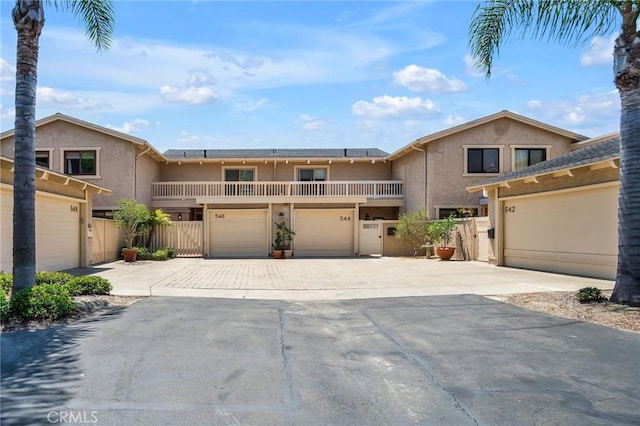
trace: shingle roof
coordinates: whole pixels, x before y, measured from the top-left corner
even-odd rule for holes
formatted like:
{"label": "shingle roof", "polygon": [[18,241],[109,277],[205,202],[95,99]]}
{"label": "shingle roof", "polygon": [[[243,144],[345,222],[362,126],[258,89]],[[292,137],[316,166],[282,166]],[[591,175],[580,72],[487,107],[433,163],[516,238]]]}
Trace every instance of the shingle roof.
{"label": "shingle roof", "polygon": [[279,159],[302,158],[385,158],[389,153],[376,148],[338,148],[334,149],[209,149],[205,150],[199,149],[172,149],[168,150],[163,153],[166,158],[174,160],[183,159],[223,159],[228,158],[241,159]]}
{"label": "shingle roof", "polygon": [[606,140],[574,151],[520,170],[512,172],[490,179],[476,186],[486,186],[497,183],[520,179],[531,176],[539,175],[561,170],[573,168],[595,163],[606,160],[620,157],[619,136],[615,136]]}

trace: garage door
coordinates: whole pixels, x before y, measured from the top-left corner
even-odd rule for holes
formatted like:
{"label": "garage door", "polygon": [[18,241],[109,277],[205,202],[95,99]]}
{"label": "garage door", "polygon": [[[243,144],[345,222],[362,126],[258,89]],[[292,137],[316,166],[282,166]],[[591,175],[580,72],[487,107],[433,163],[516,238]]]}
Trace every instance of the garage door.
{"label": "garage door", "polygon": [[296,209],[295,214],[295,225],[294,250],[295,256],[354,256],[354,209]]}
{"label": "garage door", "polygon": [[255,210],[209,210],[209,257],[266,257],[268,253],[267,210]]}
{"label": "garage door", "polygon": [[617,206],[618,186],[609,186],[585,189],[547,195],[503,201],[504,221],[504,261],[507,266],[611,279],[615,278],[617,255]]}
{"label": "garage door", "polygon": [[[48,197],[38,194],[36,198],[36,269],[40,271],[45,270],[53,271],[79,267],[80,263],[80,204],[74,201],[67,201]],[[1,241],[2,245],[1,252],[2,264],[0,269],[6,271],[12,271],[12,239],[13,195],[11,191],[2,191],[1,215],[2,221],[1,227],[2,237]]]}

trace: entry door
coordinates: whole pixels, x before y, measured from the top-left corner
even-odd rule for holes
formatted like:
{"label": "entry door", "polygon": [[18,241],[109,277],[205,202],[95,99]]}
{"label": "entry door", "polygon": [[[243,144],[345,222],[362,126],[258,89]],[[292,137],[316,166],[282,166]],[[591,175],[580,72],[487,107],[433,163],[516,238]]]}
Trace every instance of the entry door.
{"label": "entry door", "polygon": [[383,221],[360,221],[359,240],[359,251],[360,255],[382,255],[382,239]]}
{"label": "entry door", "polygon": [[490,222],[488,217],[479,217],[475,219],[476,227],[475,234],[476,232],[476,260],[488,262],[489,250],[489,246],[490,242],[488,236],[488,230],[490,226]]}

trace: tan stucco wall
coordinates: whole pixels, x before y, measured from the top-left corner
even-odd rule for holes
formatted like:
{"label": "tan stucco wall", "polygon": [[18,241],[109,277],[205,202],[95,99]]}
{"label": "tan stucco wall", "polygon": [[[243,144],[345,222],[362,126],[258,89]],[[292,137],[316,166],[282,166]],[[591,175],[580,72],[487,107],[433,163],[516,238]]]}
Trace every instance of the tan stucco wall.
{"label": "tan stucco wall", "polygon": [[[398,221],[385,221],[383,225],[383,256],[413,256],[413,250],[410,244],[402,241],[395,237],[395,235],[388,235],[389,228],[396,228]],[[421,255],[424,255],[424,250],[421,250]]]}
{"label": "tan stucco wall", "polygon": [[469,193],[466,188],[487,180],[488,176],[464,176],[465,145],[498,145],[503,147],[500,161],[502,174],[512,171],[512,145],[551,145],[549,158],[554,158],[569,151],[571,140],[557,134],[505,118],[454,134],[440,140],[427,144],[428,154],[427,176],[428,182],[428,190],[427,199],[430,217],[435,217],[436,207],[441,206],[478,206],[481,193]]}
{"label": "tan stucco wall", "polygon": [[[113,192],[109,196],[95,195],[93,209],[111,209],[116,207],[118,200],[125,198],[138,198],[140,202],[150,203],[151,182],[159,177],[159,165],[146,154],[137,160],[137,154],[143,151],[132,143],[103,133],[62,121],[55,121],[41,126],[36,129],[36,149],[45,150],[53,147],[53,154],[50,160],[50,169],[59,172],[64,172],[61,156],[61,148],[99,148],[99,178],[88,176],[77,176],[83,180],[109,189]],[[13,159],[13,137],[8,137],[2,140],[1,154]],[[133,178],[137,166],[138,168],[138,182]]]}
{"label": "tan stucco wall", "polygon": [[295,168],[329,167],[329,180],[336,181],[361,180],[391,180],[391,162],[376,161],[375,165],[370,162],[360,162],[352,164],[341,162],[333,162],[330,166],[326,161],[307,164],[303,162],[297,162],[291,161],[287,164],[283,162],[277,162],[274,175],[274,161],[256,163],[252,161],[242,165],[242,162],[225,162],[224,166],[220,163],[184,163],[180,164],[174,163],[163,165],[161,170],[159,179],[164,182],[179,181],[223,181],[223,168],[257,168],[256,181],[296,181]]}
{"label": "tan stucco wall", "polygon": [[422,152],[413,150],[392,161],[393,179],[404,180],[405,212],[414,212],[426,206],[430,218],[436,218],[437,207],[449,207],[478,206],[481,195],[477,193],[469,193],[466,188],[485,181],[495,175],[465,176],[465,151],[464,146],[469,145],[496,145],[502,147],[501,166],[501,173],[512,171],[512,151],[516,145],[537,146],[550,146],[549,158],[553,158],[570,151],[569,147],[572,141],[566,137],[507,118],[503,118],[450,135],[422,146],[427,149],[426,180],[427,192],[425,201],[425,163]]}
{"label": "tan stucco wall", "polygon": [[392,162],[392,174],[393,180],[403,180],[404,204],[403,212],[415,212],[425,207],[425,187],[424,152],[412,151]]}

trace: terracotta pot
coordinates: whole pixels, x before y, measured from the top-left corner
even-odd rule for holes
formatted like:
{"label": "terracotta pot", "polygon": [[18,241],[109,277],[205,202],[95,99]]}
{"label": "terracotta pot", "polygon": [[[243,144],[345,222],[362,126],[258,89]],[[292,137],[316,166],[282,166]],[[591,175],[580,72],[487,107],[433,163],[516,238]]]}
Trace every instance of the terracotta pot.
{"label": "terracotta pot", "polygon": [[136,261],[137,253],[137,249],[133,248],[132,249],[124,248],[123,247],[122,252],[124,259],[125,262],[134,262]]}
{"label": "terracotta pot", "polygon": [[277,259],[283,259],[285,258],[283,249],[273,249],[273,257]]}
{"label": "terracotta pot", "polygon": [[452,247],[436,247],[436,253],[441,260],[450,260],[454,254],[456,248]]}

